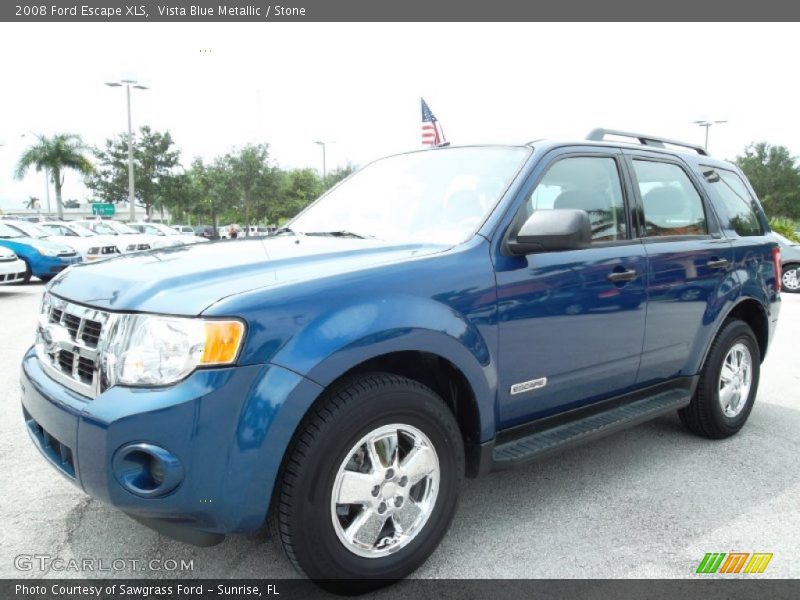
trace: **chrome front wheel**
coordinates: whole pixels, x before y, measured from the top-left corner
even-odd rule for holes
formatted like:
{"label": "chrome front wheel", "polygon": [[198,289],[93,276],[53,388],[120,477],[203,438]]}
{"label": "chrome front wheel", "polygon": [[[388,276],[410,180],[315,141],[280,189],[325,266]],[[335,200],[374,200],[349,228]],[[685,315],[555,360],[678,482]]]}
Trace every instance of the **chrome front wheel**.
{"label": "chrome front wheel", "polygon": [[398,551],[407,546],[424,527],[434,509],[439,490],[440,466],[435,448],[428,437],[419,429],[407,424],[396,423],[379,427],[361,438],[347,453],[338,470],[331,497],[331,517],[337,537],[347,550],[359,556],[367,558],[379,558]]}

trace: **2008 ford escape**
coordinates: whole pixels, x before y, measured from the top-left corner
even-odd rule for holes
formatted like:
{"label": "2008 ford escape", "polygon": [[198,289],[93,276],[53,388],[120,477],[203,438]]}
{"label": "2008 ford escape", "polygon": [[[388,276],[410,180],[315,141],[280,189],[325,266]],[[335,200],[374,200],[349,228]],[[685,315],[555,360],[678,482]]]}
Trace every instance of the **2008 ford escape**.
{"label": "2008 ford escape", "polygon": [[35,344],[22,360],[23,415],[33,440],[51,464],[87,492],[170,536],[210,545],[228,533],[252,532],[268,521],[294,566],[313,579],[396,578],[409,574],[429,556],[449,528],[462,479],[521,464],[545,454],[675,410],[689,429],[710,439],[731,436],[745,424],[756,396],[760,366],[776,326],[780,297],[780,255],[751,186],[736,167],[708,156],[702,148],[645,135],[595,129],[586,141],[443,148],[388,157],[370,164],[317,201],[274,236],[174,248],[73,267],[50,283],[43,299]]}

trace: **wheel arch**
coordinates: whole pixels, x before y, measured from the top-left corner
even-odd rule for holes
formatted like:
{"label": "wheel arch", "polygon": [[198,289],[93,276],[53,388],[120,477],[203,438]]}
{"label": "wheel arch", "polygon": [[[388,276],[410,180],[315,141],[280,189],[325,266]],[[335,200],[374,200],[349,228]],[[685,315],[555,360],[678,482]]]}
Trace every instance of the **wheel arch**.
{"label": "wheel arch", "polygon": [[719,321],[717,328],[705,348],[700,364],[701,368],[706,360],[711,347],[718,336],[725,323],[731,319],[739,319],[748,324],[755,336],[759,346],[760,360],[763,364],[769,343],[769,323],[767,312],[762,303],[751,297],[746,297],[740,299]]}

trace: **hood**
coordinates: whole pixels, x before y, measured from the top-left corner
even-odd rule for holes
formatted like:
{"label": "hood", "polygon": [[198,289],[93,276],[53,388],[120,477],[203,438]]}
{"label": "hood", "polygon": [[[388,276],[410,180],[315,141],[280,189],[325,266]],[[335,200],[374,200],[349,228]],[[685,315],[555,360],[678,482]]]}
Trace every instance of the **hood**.
{"label": "hood", "polygon": [[392,244],[380,241],[343,238],[281,236],[274,238],[232,240],[190,245],[126,255],[91,264],[76,265],[55,278],[50,285],[51,292],[66,299],[109,310],[151,312],[181,315],[196,315],[223,298],[248,291],[350,272],[378,265],[426,255],[444,250],[446,246],[422,244]]}
{"label": "hood", "polygon": [[25,237],[4,238],[0,238],[0,240],[12,244],[18,244],[31,247],[37,246],[63,252],[75,252],[72,248],[64,244],[49,240],[49,239]]}

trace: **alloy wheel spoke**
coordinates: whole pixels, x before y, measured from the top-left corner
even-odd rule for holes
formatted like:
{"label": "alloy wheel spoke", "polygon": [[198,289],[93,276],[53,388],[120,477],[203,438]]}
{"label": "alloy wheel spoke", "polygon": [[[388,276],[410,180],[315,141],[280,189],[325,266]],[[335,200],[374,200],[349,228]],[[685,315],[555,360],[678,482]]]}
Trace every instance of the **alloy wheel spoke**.
{"label": "alloy wheel spoke", "polygon": [[375,546],[379,535],[387,519],[387,515],[380,515],[376,512],[370,509],[365,509],[356,518],[344,532],[349,541],[357,543],[371,548]]}
{"label": "alloy wheel spoke", "polygon": [[409,478],[409,485],[414,485],[426,477],[437,468],[437,461],[434,453],[427,445],[417,445],[409,454],[400,465],[403,473]]}
{"label": "alloy wheel spoke", "polygon": [[377,482],[375,476],[371,474],[366,474],[355,471],[345,471],[342,476],[340,485],[338,495],[336,500],[338,504],[368,504],[372,497],[372,491]]}
{"label": "alloy wheel spoke", "polygon": [[721,381],[726,384],[730,382],[733,378],[736,372],[731,367],[727,361],[723,365],[720,373]]}
{"label": "alloy wheel spoke", "polygon": [[401,532],[409,531],[413,526],[422,512],[421,508],[413,499],[408,498],[401,508],[395,510],[392,518],[397,528]]}
{"label": "alloy wheel spoke", "polygon": [[725,385],[719,392],[720,401],[725,411],[730,409],[732,397],[733,397],[734,387],[733,385]]}

